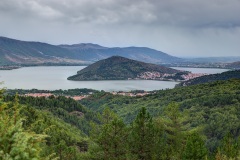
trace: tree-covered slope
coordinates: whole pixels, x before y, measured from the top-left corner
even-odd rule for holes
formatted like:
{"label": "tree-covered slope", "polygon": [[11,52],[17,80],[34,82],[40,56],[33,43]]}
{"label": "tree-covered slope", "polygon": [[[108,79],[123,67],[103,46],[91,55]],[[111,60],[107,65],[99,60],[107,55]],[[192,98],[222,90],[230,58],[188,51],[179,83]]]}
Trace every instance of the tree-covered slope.
{"label": "tree-covered slope", "polygon": [[[83,133],[88,134],[90,129],[90,121],[97,121],[96,114],[92,112],[88,109],[83,106],[76,101],[70,98],[62,97],[63,96],[56,97],[52,96],[48,98],[42,97],[31,97],[19,96],[19,102],[20,104],[29,106],[41,110],[46,110],[50,112],[55,116],[72,125],[80,129]],[[3,98],[6,102],[11,101],[9,102],[13,101],[14,97],[15,96],[7,95]]]}
{"label": "tree-covered slope", "polygon": [[77,72],[77,74],[68,78],[68,80],[119,80],[134,79],[138,77],[141,73],[148,72],[158,72],[162,74],[169,74],[180,73],[181,71],[153,64],[146,63],[137,61],[122,57],[118,56],[112,56],[112,57],[102,60],[99,61]]}
{"label": "tree-covered slope", "polygon": [[[47,160],[52,160],[61,159],[59,160],[70,159],[74,160],[81,159],[79,157],[81,153],[87,151],[88,147],[87,145],[88,139],[82,128],[67,120],[68,119],[75,118],[66,115],[62,115],[63,112],[59,110],[63,105],[63,101],[59,100],[58,107],[55,106],[55,113],[53,110],[53,104],[46,101],[47,100],[31,99],[20,99],[20,104],[17,97],[4,97],[1,92],[0,94],[0,159],[11,159],[28,160],[32,159]],[[56,100],[51,102],[56,103]],[[39,101],[37,106],[37,101]]]}
{"label": "tree-covered slope", "polygon": [[207,138],[208,147],[214,149],[218,145],[219,141],[226,133],[230,132],[236,136],[240,136],[240,80],[230,80],[228,81],[218,81],[216,82],[186,87],[181,87],[173,89],[168,90],[158,91],[154,94],[142,97],[115,96],[109,93],[104,93],[104,92],[96,94],[89,98],[81,101],[82,104],[93,110],[101,112],[105,107],[109,107],[125,120],[123,121],[130,123],[134,118],[137,114],[141,107],[146,107],[150,114],[154,116],[164,115],[164,111],[167,105],[172,102],[176,102],[180,106],[180,110],[187,112],[189,116],[188,120],[190,123],[189,128],[202,128],[202,132]]}
{"label": "tree-covered slope", "polygon": [[200,107],[204,106],[209,107],[217,107],[232,104],[238,104],[240,96],[240,80],[234,79],[233,80],[223,81],[216,81],[216,82],[197,85],[185,87],[180,87],[172,89],[160,90],[155,93],[141,97],[133,97],[116,95],[106,92],[102,92],[94,94],[88,98],[87,98],[79,102],[94,111],[101,111],[107,106],[115,111],[128,122],[131,122],[132,118],[137,112],[141,107],[145,107],[154,115],[162,114],[160,113],[164,108],[167,105],[171,102],[176,102],[180,104],[182,109],[189,108],[190,104]]}
{"label": "tree-covered slope", "polygon": [[234,71],[229,71],[221,73],[216,74],[212,74],[203,76],[188,80],[189,81],[185,81],[178,84],[177,86],[187,86],[199,84],[205,83],[212,82],[220,80],[226,80],[234,78],[240,79],[240,70],[232,70]]}

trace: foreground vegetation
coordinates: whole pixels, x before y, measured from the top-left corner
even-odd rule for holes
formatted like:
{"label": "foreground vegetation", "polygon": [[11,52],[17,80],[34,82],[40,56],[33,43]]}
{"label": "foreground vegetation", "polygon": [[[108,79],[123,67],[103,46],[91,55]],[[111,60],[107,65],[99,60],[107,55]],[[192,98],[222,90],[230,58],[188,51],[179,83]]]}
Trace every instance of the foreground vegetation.
{"label": "foreground vegetation", "polygon": [[44,160],[49,159],[78,159],[80,151],[85,151],[87,147],[87,141],[88,139],[83,132],[71,124],[67,123],[53,115],[52,113],[46,110],[41,110],[31,107],[24,105],[19,105],[17,96],[12,102],[4,102],[1,94],[0,107],[0,160],[25,160],[40,159]]}
{"label": "foreground vegetation", "polygon": [[115,96],[105,92],[98,92],[79,103],[71,99],[63,97],[36,98],[30,97],[24,97],[0,94],[1,99],[0,102],[0,159],[18,159],[23,160],[34,159],[58,159],[63,160],[67,159],[71,160],[80,159],[102,159],[106,160],[123,159],[139,159],[143,160],[156,159],[215,159],[219,160],[236,159],[240,159],[240,80],[230,80],[211,83],[160,91],[154,94],[143,97],[134,97]]}

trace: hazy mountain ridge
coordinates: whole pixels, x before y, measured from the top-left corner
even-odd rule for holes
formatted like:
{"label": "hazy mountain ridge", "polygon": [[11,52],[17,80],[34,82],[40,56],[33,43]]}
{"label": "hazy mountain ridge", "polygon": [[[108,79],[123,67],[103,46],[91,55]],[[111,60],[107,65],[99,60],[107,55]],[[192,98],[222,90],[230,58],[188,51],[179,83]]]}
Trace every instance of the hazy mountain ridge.
{"label": "hazy mountain ridge", "polygon": [[125,48],[115,47],[111,48],[99,46],[99,45],[87,43],[87,44],[64,45],[60,45],[60,47],[71,50],[72,51],[76,54],[79,55],[81,54],[83,59],[89,61],[96,61],[114,56],[116,55],[140,61],[144,61],[152,63],[168,63],[182,61],[182,59],[172,56],[160,51],[145,47],[123,47]]}
{"label": "hazy mountain ridge", "polygon": [[108,47],[104,47],[97,44],[89,43],[78,43],[80,44],[66,45],[68,44],[60,45],[57,46],[64,48],[71,50],[78,49],[105,49]]}
{"label": "hazy mountain ridge", "polygon": [[70,45],[53,45],[45,43],[39,42],[34,42],[22,41],[8,38],[4,37],[0,37],[0,65],[28,65],[54,64],[87,64],[116,55],[122,56],[128,58],[153,63],[169,63],[183,60],[181,59],[156,50],[144,47],[131,47],[121,48],[117,47],[113,48],[104,47],[97,44],[85,43]]}
{"label": "hazy mountain ridge", "polygon": [[31,64],[52,63],[57,63],[55,64],[62,63],[83,63],[83,61],[74,57],[76,56],[66,49],[56,46],[45,43],[37,42],[33,42],[21,41],[7,38],[3,37],[0,37],[0,56],[3,58],[1,62],[4,64]]}
{"label": "hazy mountain ridge", "polygon": [[215,64],[216,63],[222,63],[225,67],[225,63],[229,63],[237,61],[240,61],[240,57],[215,57],[183,58],[179,58],[157,50],[145,47],[111,47],[113,48],[101,46],[97,44],[87,43],[83,43],[70,45],[66,44],[62,45],[53,45],[46,43],[38,42],[34,42],[24,41],[12,39],[5,37],[0,37],[0,65],[49,65],[59,65],[77,65],[90,64],[100,60],[108,58],[112,56],[122,56],[127,58],[145,62],[149,63],[169,65],[170,64],[174,65],[179,64],[183,64],[187,65],[190,63],[203,63],[203,67],[207,63]]}
{"label": "hazy mountain ridge", "polygon": [[146,79],[141,77],[139,76],[142,75],[148,72],[148,73],[152,75],[155,74],[162,74],[160,75],[166,74],[170,76],[177,73],[182,73],[181,71],[154,64],[146,63],[126,58],[118,56],[112,56],[112,57],[102,60],[90,65],[87,67],[77,72],[77,74],[68,78],[68,80],[74,80],[78,81],[85,80],[118,80],[135,79],[137,78],[142,79]]}

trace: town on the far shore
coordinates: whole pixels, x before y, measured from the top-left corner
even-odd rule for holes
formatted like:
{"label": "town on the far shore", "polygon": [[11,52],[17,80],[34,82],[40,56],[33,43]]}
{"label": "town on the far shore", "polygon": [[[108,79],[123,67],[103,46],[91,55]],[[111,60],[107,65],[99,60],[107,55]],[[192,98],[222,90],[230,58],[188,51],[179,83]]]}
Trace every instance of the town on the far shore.
{"label": "town on the far shore", "polygon": [[[170,77],[175,77],[177,73],[171,74],[156,72],[144,72],[140,74],[135,79],[153,80],[163,80],[172,81],[176,81],[176,78],[172,78]],[[185,73],[181,75],[180,74],[180,79],[177,79],[177,81],[184,81],[199,77],[206,75],[209,75],[205,73],[195,73],[187,72]],[[130,78],[129,79],[130,81]]]}

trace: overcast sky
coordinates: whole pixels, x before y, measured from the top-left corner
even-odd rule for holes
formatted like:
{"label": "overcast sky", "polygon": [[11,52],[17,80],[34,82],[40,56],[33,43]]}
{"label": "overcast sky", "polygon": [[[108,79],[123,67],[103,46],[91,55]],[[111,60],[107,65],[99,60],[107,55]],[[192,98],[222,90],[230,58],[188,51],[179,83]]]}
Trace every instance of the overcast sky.
{"label": "overcast sky", "polygon": [[184,56],[200,57],[205,56],[240,56],[240,0],[0,0],[0,36],[29,41],[38,41],[57,44],[96,43],[108,47],[143,46],[153,48],[179,57]]}

